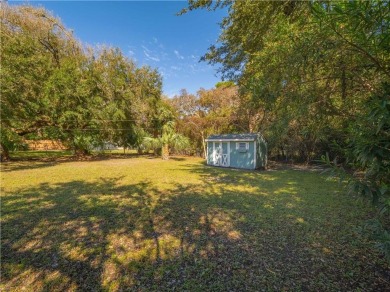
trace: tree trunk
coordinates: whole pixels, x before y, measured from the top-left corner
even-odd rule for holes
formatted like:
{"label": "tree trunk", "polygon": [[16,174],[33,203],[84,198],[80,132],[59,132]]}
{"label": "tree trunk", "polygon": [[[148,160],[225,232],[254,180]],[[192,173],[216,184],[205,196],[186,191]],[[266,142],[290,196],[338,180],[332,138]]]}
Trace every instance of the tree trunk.
{"label": "tree trunk", "polygon": [[10,158],[9,151],[7,147],[6,147],[2,144],[0,144],[1,151],[0,156],[0,160],[1,162],[8,161]]}
{"label": "tree trunk", "polygon": [[206,158],[207,153],[206,149],[206,145],[205,140],[204,133],[205,132],[201,131],[201,135],[203,150],[203,156],[204,154],[203,158]]}
{"label": "tree trunk", "polygon": [[78,156],[83,157],[81,156],[86,156],[90,154],[88,150],[87,149],[75,148],[74,151],[75,151],[75,155]]}
{"label": "tree trunk", "polygon": [[162,147],[162,159],[164,160],[168,160],[169,158],[169,148],[168,144],[164,144]]}

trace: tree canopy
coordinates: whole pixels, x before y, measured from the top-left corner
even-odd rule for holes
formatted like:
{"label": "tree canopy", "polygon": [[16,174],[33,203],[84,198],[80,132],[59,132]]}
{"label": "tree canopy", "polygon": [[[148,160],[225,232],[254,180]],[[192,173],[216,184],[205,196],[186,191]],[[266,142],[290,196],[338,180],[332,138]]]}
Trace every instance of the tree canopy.
{"label": "tree canopy", "polygon": [[8,158],[8,151],[23,142],[24,137],[59,139],[80,154],[88,153],[91,149],[105,142],[111,142],[126,147],[139,145],[146,131],[153,135],[161,126],[156,121],[158,108],[161,104],[162,79],[157,70],[145,66],[139,67],[131,60],[125,57],[119,49],[107,47],[95,48],[84,47],[60,21],[42,8],[35,8],[28,6],[10,6],[3,4],[1,18],[1,51],[2,69],[0,73],[1,83],[1,138],[2,158]]}

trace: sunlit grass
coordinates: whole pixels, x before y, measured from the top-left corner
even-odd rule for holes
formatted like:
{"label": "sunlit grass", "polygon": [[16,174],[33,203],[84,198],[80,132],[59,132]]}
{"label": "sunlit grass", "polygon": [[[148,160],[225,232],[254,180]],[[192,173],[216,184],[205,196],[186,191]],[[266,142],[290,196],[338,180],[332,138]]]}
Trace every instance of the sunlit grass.
{"label": "sunlit grass", "polygon": [[214,291],[239,290],[303,290],[318,291],[341,290],[383,290],[388,284],[387,266],[357,232],[372,210],[354,197],[346,195],[337,183],[316,172],[289,170],[255,172],[207,167],[199,158],[174,158],[168,161],[147,156],[85,161],[26,161],[10,162],[2,165],[2,214],[1,218],[2,230],[2,279],[0,288],[7,291],[19,291],[24,288],[31,291],[122,290],[210,290]]}

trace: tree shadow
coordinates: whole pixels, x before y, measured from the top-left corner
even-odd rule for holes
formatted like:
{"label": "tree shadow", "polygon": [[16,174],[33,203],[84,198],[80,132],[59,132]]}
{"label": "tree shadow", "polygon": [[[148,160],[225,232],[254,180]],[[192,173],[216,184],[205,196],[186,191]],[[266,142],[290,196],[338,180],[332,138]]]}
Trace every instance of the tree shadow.
{"label": "tree shadow", "polygon": [[101,154],[97,154],[82,156],[74,156],[66,155],[68,156],[50,157],[36,157],[30,158],[26,157],[19,159],[12,159],[11,161],[3,162],[1,164],[1,172],[8,172],[24,170],[36,169],[50,167],[55,166],[59,164],[68,163],[77,161],[88,162],[92,162],[112,160],[121,160],[139,158],[156,158],[151,154],[121,153],[105,153]]}
{"label": "tree shadow", "polygon": [[187,159],[184,157],[170,156],[169,159],[175,161],[184,161]]}
{"label": "tree shadow", "polygon": [[[310,185],[305,185],[305,179],[293,172],[252,173],[221,169],[210,169],[200,165],[182,165],[188,171],[198,172],[202,179],[202,184],[185,184],[177,183],[163,188],[155,186],[150,180],[126,185],[120,184],[121,178],[109,179],[102,177],[94,182],[76,181],[54,184],[45,183],[38,186],[19,190],[2,198],[2,251],[1,255],[3,288],[7,291],[25,286],[37,291],[50,290],[111,291],[130,290],[159,291],[168,290],[206,290],[210,291],[243,290],[282,290],[287,287],[297,290],[321,290],[371,288],[384,288],[385,284],[372,281],[371,272],[377,268],[371,260],[362,256],[368,250],[353,249],[353,256],[348,256],[351,246],[347,241],[355,238],[344,226],[351,218],[342,201],[334,200],[335,192],[330,190],[326,199],[323,192]],[[353,283],[354,277],[345,277],[347,272],[357,272],[363,265],[368,273],[359,275],[360,281]],[[330,187],[325,178],[317,180],[325,187]]]}
{"label": "tree shadow", "polygon": [[[10,280],[15,279],[8,284],[19,286],[24,279],[17,279],[11,270],[6,269],[9,264],[21,265],[25,268],[32,268],[42,272],[46,276],[55,271],[59,271],[70,284],[75,283],[78,290],[102,290],[101,279],[103,264],[107,257],[108,235],[123,228],[122,232],[131,233],[134,229],[134,225],[143,210],[136,206],[144,204],[146,187],[147,183],[123,187],[116,187],[115,183],[121,178],[114,179],[102,179],[94,183],[75,181],[51,185],[44,183],[35,188],[26,189],[14,194],[2,198],[3,211],[2,220],[2,273],[3,279]],[[131,199],[134,205],[122,205],[120,201]]]}
{"label": "tree shadow", "polygon": [[55,166],[59,163],[55,161],[9,161],[7,162],[2,162],[1,165],[1,172],[9,172],[23,170],[36,169],[50,167]]}

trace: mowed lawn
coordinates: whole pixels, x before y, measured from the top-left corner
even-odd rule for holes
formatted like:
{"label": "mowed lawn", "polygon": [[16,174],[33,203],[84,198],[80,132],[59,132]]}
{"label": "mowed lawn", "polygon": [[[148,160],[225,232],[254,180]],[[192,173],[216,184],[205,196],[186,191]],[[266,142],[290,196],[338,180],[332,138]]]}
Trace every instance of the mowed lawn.
{"label": "mowed lawn", "polygon": [[382,291],[390,288],[389,268],[368,242],[363,239],[358,230],[370,215],[371,209],[354,197],[346,195],[338,183],[315,171],[292,170],[245,171],[207,167],[199,158],[174,158],[168,161],[149,157],[126,158],[92,161],[26,161],[3,163],[1,175],[1,289],[5,291],[102,291],[130,290],[143,291],[185,290],[190,291],[239,291],[247,290],[266,291]]}

